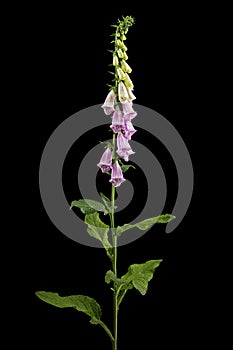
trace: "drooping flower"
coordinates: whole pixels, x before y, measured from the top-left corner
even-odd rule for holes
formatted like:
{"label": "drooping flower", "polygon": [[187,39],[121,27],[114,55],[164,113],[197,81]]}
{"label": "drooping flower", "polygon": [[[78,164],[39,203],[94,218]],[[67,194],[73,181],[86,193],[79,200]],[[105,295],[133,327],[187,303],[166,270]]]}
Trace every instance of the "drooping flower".
{"label": "drooping flower", "polygon": [[135,99],[136,99],[136,97],[133,93],[131,88],[127,87],[126,89],[127,89],[129,100],[131,101]]}
{"label": "drooping flower", "polygon": [[109,115],[115,110],[114,108],[115,94],[113,90],[111,90],[108,94],[104,103],[101,107],[104,109],[104,113],[107,115]]}
{"label": "drooping flower", "polygon": [[124,120],[122,112],[120,110],[116,110],[113,115],[112,119],[112,123],[110,127],[113,131],[115,133],[117,133],[121,131],[121,130],[125,130],[125,120]]}
{"label": "drooping flower", "polygon": [[123,104],[129,99],[128,93],[126,87],[123,82],[120,82],[118,85],[118,94],[120,102]]}
{"label": "drooping flower", "polygon": [[107,148],[103,154],[101,158],[99,163],[97,165],[101,170],[104,173],[109,172],[112,168],[112,152],[110,148]]}
{"label": "drooping flower", "polygon": [[125,120],[124,136],[127,140],[130,140],[132,136],[137,130],[136,129],[135,130],[131,121],[126,119],[127,118],[124,118]]}
{"label": "drooping flower", "polygon": [[125,74],[121,68],[117,68],[117,73],[120,80],[124,80],[126,76],[125,75]]}
{"label": "drooping flower", "polygon": [[127,73],[125,73],[125,86],[129,88],[133,89],[134,86],[132,81]]}
{"label": "drooping flower", "polygon": [[118,148],[116,153],[127,162],[129,160],[129,156],[135,153],[130,146],[127,138],[120,132],[117,136],[117,146]]}
{"label": "drooping flower", "polygon": [[124,103],[122,103],[122,107],[124,115],[124,116],[128,116],[128,117],[130,120],[134,118],[134,116],[135,118],[137,114],[136,110],[135,112],[132,106],[132,102],[127,101]]}
{"label": "drooping flower", "polygon": [[122,60],[121,63],[121,67],[123,71],[123,72],[130,73],[132,72],[132,69],[131,68],[125,60]]}
{"label": "drooping flower", "polygon": [[114,187],[118,187],[125,181],[126,181],[123,176],[123,174],[120,166],[118,162],[119,161],[115,161],[112,167],[111,177],[112,178],[108,181],[111,182]]}

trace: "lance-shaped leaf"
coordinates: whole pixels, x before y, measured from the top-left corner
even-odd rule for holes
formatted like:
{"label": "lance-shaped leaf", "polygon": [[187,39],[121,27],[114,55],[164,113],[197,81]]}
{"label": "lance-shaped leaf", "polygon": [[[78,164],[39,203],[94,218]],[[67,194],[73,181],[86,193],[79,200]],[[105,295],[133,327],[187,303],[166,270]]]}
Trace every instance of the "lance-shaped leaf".
{"label": "lance-shaped leaf", "polygon": [[[112,211],[112,203],[109,198],[102,193],[100,193],[100,195],[103,201],[106,208],[107,213],[111,213]],[[114,209],[117,209],[117,206],[114,206]]]}
{"label": "lance-shaped leaf", "polygon": [[148,282],[153,278],[153,274],[156,267],[157,268],[162,260],[161,259],[159,260],[152,260],[145,262],[147,263],[139,264],[135,264],[130,266],[127,273],[123,276],[122,275],[121,280],[127,282],[132,282],[129,284],[124,286],[124,288],[128,289],[132,288],[132,284],[142,295],[145,295],[147,291],[148,287]]}
{"label": "lance-shaped leaf", "polygon": [[113,342],[114,339],[111,332],[104,322],[100,319],[102,314],[100,305],[96,301],[96,300],[90,297],[82,295],[75,295],[62,297],[57,293],[47,292],[43,291],[39,291],[35,293],[37,297],[47,303],[60,308],[74,308],[79,311],[82,312],[91,317],[90,322],[91,324],[95,325],[99,324],[106,332]]}
{"label": "lance-shaped leaf", "polygon": [[81,295],[74,295],[62,297],[57,293],[48,292],[42,291],[38,291],[37,293],[36,291],[36,296],[45,302],[54,306],[61,308],[66,308],[71,307],[86,314],[91,317],[90,323],[94,324],[98,324],[101,317],[101,308],[100,306],[94,299],[87,296]]}
{"label": "lance-shaped leaf", "polygon": [[141,230],[146,230],[150,228],[156,223],[167,223],[174,219],[176,217],[170,214],[164,214],[162,215],[146,219],[142,221],[135,224],[126,224],[122,226],[118,226],[116,230],[117,237],[118,236],[119,236],[124,232],[132,228],[137,228]]}
{"label": "lance-shaped leaf", "polygon": [[88,199],[82,199],[78,200],[72,201],[70,209],[74,208],[72,207],[77,207],[85,214],[90,214],[98,211],[102,212],[105,212],[106,210],[105,206],[100,202],[94,200]]}
{"label": "lance-shaped leaf", "polygon": [[124,173],[130,168],[137,169],[132,165],[128,165],[122,164],[124,165],[121,165],[122,172]]}
{"label": "lance-shaped leaf", "polygon": [[108,236],[109,226],[102,222],[99,217],[99,213],[96,212],[92,214],[87,214],[85,217],[85,222],[88,226],[87,231],[91,237],[95,238],[100,241],[106,250],[107,253],[109,257],[112,257],[111,253],[112,247],[108,239]]}

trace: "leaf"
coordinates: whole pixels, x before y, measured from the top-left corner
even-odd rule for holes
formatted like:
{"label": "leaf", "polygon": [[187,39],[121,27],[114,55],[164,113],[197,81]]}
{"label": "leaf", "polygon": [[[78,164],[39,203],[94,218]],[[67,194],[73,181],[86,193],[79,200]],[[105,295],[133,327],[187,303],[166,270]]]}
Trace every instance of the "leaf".
{"label": "leaf", "polygon": [[[112,203],[109,198],[102,193],[100,193],[100,195],[104,203],[107,210],[107,213],[111,213],[112,211]],[[117,209],[117,206],[114,206],[114,209]]]}
{"label": "leaf", "polygon": [[90,214],[98,211],[105,212],[105,208],[103,204],[97,201],[88,199],[83,199],[76,201],[72,201],[70,209],[74,208],[72,207],[77,207],[85,214]]}
{"label": "leaf", "polygon": [[109,226],[102,222],[99,217],[99,213],[96,212],[92,214],[87,214],[85,217],[85,222],[88,226],[87,231],[91,237],[95,238],[100,241],[106,250],[110,258],[111,256],[111,249],[112,247],[108,239],[108,236]]}
{"label": "leaf", "polygon": [[[147,291],[148,287],[148,283],[153,277],[154,270],[160,265],[161,260],[150,260],[145,263],[141,264],[135,264],[130,266],[127,273],[123,276],[122,275],[121,280],[128,282],[131,282],[134,287],[143,295],[145,295]],[[128,287],[125,288],[129,289]],[[130,283],[129,286],[130,288]]]}
{"label": "leaf", "polygon": [[107,204],[107,205],[111,202],[110,199],[101,192],[100,191],[100,195],[105,205]]}
{"label": "leaf", "polygon": [[91,317],[90,323],[94,324],[98,324],[102,314],[100,305],[92,298],[82,295],[74,295],[62,297],[58,295],[58,293],[47,292],[43,291],[38,291],[37,293],[36,291],[36,296],[45,302],[54,306],[61,308],[65,308],[70,307],[74,308],[79,311],[84,313]]}
{"label": "leaf", "polygon": [[113,271],[112,270],[108,270],[105,276],[105,281],[108,285],[111,281],[118,283],[120,279],[117,279],[117,278]]}
{"label": "leaf", "polygon": [[121,164],[121,169],[124,174],[128,169],[132,167],[134,169],[135,169],[137,168],[132,165],[127,165],[123,164],[122,166]]}
{"label": "leaf", "polygon": [[111,206],[111,202],[109,198],[102,193],[100,193],[100,195],[103,201],[107,211],[107,213],[110,213],[112,210]]}
{"label": "leaf", "polygon": [[138,223],[134,224],[126,224],[122,226],[118,226],[116,230],[116,235],[119,236],[124,232],[132,228],[137,228],[141,230],[146,230],[153,226],[156,223],[167,223],[174,219],[176,217],[170,214],[165,214],[163,215],[162,215],[146,219]]}

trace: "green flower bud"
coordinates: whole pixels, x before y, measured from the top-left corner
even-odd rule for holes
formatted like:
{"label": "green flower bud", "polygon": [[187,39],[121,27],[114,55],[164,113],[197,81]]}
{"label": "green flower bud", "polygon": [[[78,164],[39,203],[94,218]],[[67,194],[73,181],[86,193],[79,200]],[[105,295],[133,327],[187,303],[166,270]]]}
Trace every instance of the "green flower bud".
{"label": "green flower bud", "polygon": [[126,60],[122,60],[121,63],[121,67],[123,71],[127,73],[131,73],[132,71],[131,67],[129,66],[127,62],[124,61]]}
{"label": "green flower bud", "polygon": [[128,74],[127,73],[123,73],[125,74],[125,81],[124,82],[126,87],[133,89],[134,86]]}
{"label": "green flower bud", "polygon": [[126,52],[123,52],[123,56],[122,59],[123,57],[126,61],[128,58],[128,54],[127,56]]}
{"label": "green flower bud", "polygon": [[117,55],[114,55],[113,58],[113,66],[118,66],[119,65],[119,61]]}
{"label": "green flower bud", "polygon": [[124,34],[121,36],[121,40],[126,40],[126,36]]}
{"label": "green flower bud", "polygon": [[119,58],[124,58],[124,54],[122,50],[120,49],[118,49],[117,53]]}
{"label": "green flower bud", "polygon": [[122,48],[124,44],[123,43],[120,39],[117,39],[117,45]]}
{"label": "green flower bud", "polygon": [[126,35],[128,31],[128,28],[126,28],[124,32],[125,32]]}
{"label": "green flower bud", "polygon": [[126,52],[128,50],[124,43],[122,43],[122,47]]}
{"label": "green flower bud", "polygon": [[126,78],[125,74],[121,68],[117,68],[117,70],[118,76],[120,80],[124,80]]}

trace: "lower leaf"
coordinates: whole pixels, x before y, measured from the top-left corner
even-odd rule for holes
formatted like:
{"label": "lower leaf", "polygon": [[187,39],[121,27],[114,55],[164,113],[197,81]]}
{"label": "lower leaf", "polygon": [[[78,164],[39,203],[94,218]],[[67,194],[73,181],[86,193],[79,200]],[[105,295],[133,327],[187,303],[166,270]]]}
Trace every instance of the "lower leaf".
{"label": "lower leaf", "polygon": [[52,305],[60,308],[64,308],[71,307],[86,314],[91,317],[91,323],[95,324],[99,323],[96,321],[100,320],[102,314],[100,305],[92,298],[82,295],[74,295],[62,297],[57,293],[48,292],[42,291],[38,291],[37,293],[36,291],[36,296],[45,302]]}
{"label": "lower leaf", "polygon": [[43,291],[39,291],[35,293],[37,297],[47,303],[60,308],[65,308],[70,307],[74,308],[79,311],[82,312],[91,317],[90,322],[91,324],[95,325],[99,324],[106,332],[112,341],[114,340],[111,332],[104,322],[100,319],[102,314],[100,305],[96,301],[96,300],[90,297],[82,295],[74,295],[62,297],[57,293],[47,292]]}

